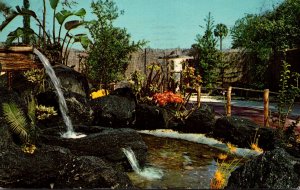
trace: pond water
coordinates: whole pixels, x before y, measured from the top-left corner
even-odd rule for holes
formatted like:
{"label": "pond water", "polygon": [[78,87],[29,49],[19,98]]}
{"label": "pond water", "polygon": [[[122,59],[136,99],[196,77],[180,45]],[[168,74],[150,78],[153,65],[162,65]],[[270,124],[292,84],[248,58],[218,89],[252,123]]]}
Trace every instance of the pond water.
{"label": "pond water", "polygon": [[[181,140],[169,138],[152,136],[154,135],[141,134],[148,147],[147,167],[155,168],[163,172],[163,177],[160,179],[153,179],[151,180],[141,176],[134,172],[128,173],[128,176],[136,187],[145,188],[179,188],[208,189],[212,178],[217,167],[217,156],[222,153],[226,153],[219,149],[207,145]],[[226,161],[230,162],[235,158],[231,157]],[[241,160],[240,164],[246,160]]]}

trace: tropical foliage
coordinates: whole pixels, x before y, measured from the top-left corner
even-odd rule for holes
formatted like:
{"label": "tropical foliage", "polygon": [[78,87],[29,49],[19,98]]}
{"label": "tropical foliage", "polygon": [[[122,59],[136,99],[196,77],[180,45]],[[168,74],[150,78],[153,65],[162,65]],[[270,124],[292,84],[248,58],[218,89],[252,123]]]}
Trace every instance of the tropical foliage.
{"label": "tropical foliage", "polygon": [[39,105],[35,107],[36,111],[36,116],[38,120],[44,120],[52,116],[58,115],[57,114],[57,113],[54,109],[54,107],[47,107],[43,105]]}
{"label": "tropical foliage", "polygon": [[14,134],[18,135],[23,143],[27,143],[29,140],[29,136],[28,123],[26,118],[22,110],[18,107],[16,103],[12,102],[13,103],[3,103],[2,107],[4,115],[4,116],[10,127],[10,129]]}
{"label": "tropical foliage", "polygon": [[[69,52],[68,49],[72,43],[80,42],[83,46],[87,48],[88,38],[86,34],[77,34],[75,35],[71,34],[71,31],[83,25],[83,18],[87,12],[83,8],[79,10],[68,10],[64,8],[60,11],[56,10],[60,1],[58,0],[49,0],[50,6],[53,12],[53,18],[52,22],[53,26],[52,33],[52,37],[46,30],[46,19],[45,15],[46,11],[46,0],[43,0],[44,6],[44,15],[42,20],[37,16],[36,12],[29,9],[29,1],[24,1],[24,5],[21,9],[18,5],[13,9],[8,9],[11,11],[7,11],[6,19],[2,23],[0,26],[0,32],[14,19],[19,16],[24,16],[24,27],[19,27],[15,30],[9,33],[7,40],[8,45],[16,40],[23,39],[22,43],[28,44],[29,43],[33,43],[40,46],[42,48],[42,52],[49,58],[51,63],[62,63],[66,64]],[[30,17],[37,23],[38,27],[42,30],[43,34],[40,34],[31,28],[30,27]],[[75,20],[66,20],[72,16],[76,16],[81,19]],[[60,25],[58,35],[55,29],[57,23]],[[66,31],[63,37],[61,36],[62,30],[63,25]],[[3,9],[5,10],[5,6]]]}
{"label": "tropical foliage", "polygon": [[242,48],[251,52],[258,57],[260,61],[255,62],[250,69],[252,78],[258,82],[258,86],[263,87],[264,83],[264,77],[270,61],[275,61],[279,51],[286,49],[300,47],[300,26],[299,22],[300,14],[300,0],[286,0],[273,10],[259,14],[249,14],[242,18],[236,21],[235,25],[231,30],[232,40],[233,38],[232,48]]}
{"label": "tropical foliage", "polygon": [[130,35],[125,28],[121,28],[113,26],[113,22],[118,18],[119,14],[118,8],[112,0],[99,0],[96,2],[92,2],[91,8],[93,13],[97,18],[96,20],[89,21],[86,26],[88,28],[92,38],[92,43],[88,51],[89,55],[88,60],[88,69],[89,77],[96,82],[103,83],[105,89],[108,83],[117,81],[123,78],[123,75],[127,67],[128,63],[130,59],[130,53],[131,53],[137,50],[146,43],[143,41],[139,41],[136,43],[130,39]]}
{"label": "tropical foliage", "polygon": [[217,37],[219,37],[220,49],[221,52],[222,50],[222,41],[228,34],[228,29],[226,25],[221,23],[219,24],[217,24],[214,30],[214,35]]}

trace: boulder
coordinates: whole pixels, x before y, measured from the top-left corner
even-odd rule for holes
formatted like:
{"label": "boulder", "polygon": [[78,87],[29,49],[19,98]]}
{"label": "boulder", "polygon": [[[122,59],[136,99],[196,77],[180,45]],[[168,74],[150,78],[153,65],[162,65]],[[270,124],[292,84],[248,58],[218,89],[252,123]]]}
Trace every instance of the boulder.
{"label": "boulder", "polygon": [[19,145],[15,144],[15,143],[7,129],[3,127],[0,131],[1,140],[0,145],[1,150],[0,159],[1,164],[0,171],[0,186],[6,188],[49,188],[52,186],[55,188],[123,188],[133,187],[126,174],[117,170],[107,161],[93,156],[77,156],[71,153],[69,149],[63,147],[40,144],[33,154],[24,153]]}
{"label": "boulder", "polygon": [[140,130],[145,130],[162,129],[166,129],[168,126],[169,119],[168,114],[166,110],[160,107],[146,104],[138,104],[136,107],[136,117],[135,128],[139,129]]}
{"label": "boulder", "polygon": [[190,133],[200,133],[205,134],[212,133],[215,122],[215,115],[214,113],[210,108],[206,107],[201,107],[193,112],[185,121],[185,125],[183,125],[180,129],[181,132]]}
{"label": "boulder", "polygon": [[15,71],[14,73],[13,71],[12,85],[12,89],[13,91],[18,93],[21,97],[24,97],[29,95],[33,92],[37,90],[37,85],[27,80],[23,73],[25,73],[22,71]]}
{"label": "boulder", "polygon": [[[81,125],[88,125],[92,123],[93,119],[93,112],[90,105],[89,100],[83,96],[79,94],[71,92],[64,92],[64,95],[69,112],[68,114],[71,119],[73,124]],[[53,91],[47,91],[37,95],[37,101],[39,105],[42,105],[54,107],[57,112],[59,113],[58,115],[45,120],[40,122],[41,125],[48,127],[62,125],[64,125],[63,119],[60,113],[59,107],[58,98],[57,94]]]}
{"label": "boulder", "polygon": [[65,91],[72,92],[79,94],[87,98],[89,98],[89,87],[88,82],[85,76],[84,76],[80,73],[69,67],[64,65],[57,65],[53,66],[53,70],[54,70],[56,75],[60,80],[63,89],[64,87]]}
{"label": "boulder", "polygon": [[291,156],[283,149],[279,148],[272,151],[268,151],[260,155],[254,159],[245,163],[245,164],[241,166],[231,173],[226,188],[231,189],[248,189],[252,188],[261,189],[287,189],[296,188],[300,186],[300,172],[299,168],[300,164],[300,160],[295,158]]}
{"label": "boulder", "polygon": [[75,155],[80,156],[94,156],[99,157],[114,163],[117,167],[127,169],[131,168],[131,167],[126,157],[121,148],[130,147],[134,151],[135,155],[141,166],[145,165],[147,153],[147,147],[145,143],[140,136],[135,130],[126,128],[115,129],[95,126],[74,126],[76,132],[85,134],[88,136],[81,138],[77,139],[63,138],[60,137],[65,130],[64,128],[51,128],[43,131],[43,132],[40,136],[40,142],[44,144],[55,146],[59,146],[67,148]]}
{"label": "boulder", "polygon": [[92,124],[94,118],[93,117],[93,111],[90,105],[90,101],[86,98],[83,96],[82,96],[79,94],[71,92],[66,92],[65,94],[66,102],[68,107],[69,113],[69,115],[71,119],[73,124],[82,125],[88,125]]}
{"label": "boulder", "polygon": [[213,137],[220,139],[226,142],[230,142],[240,147],[244,147],[249,148],[252,142],[253,144],[256,136],[258,139],[258,145],[265,150],[272,150],[278,145],[276,135],[275,136],[276,130],[272,128],[261,127],[252,121],[251,120],[234,116],[229,117],[224,117],[217,119],[213,132]]}
{"label": "boulder", "polygon": [[93,124],[96,125],[105,126],[115,128],[133,127],[135,120],[135,115],[136,101],[135,97],[130,88],[120,88],[110,93],[112,94],[95,99],[91,100],[91,107],[94,112],[94,116],[93,114],[94,119]]}

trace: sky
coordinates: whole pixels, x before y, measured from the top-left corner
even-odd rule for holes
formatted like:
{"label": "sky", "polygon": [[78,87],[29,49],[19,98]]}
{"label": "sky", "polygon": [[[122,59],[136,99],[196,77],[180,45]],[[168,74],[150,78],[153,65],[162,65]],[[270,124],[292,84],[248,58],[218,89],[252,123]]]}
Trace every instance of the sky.
{"label": "sky", "polygon": [[[114,0],[120,11],[124,9],[124,14],[119,16],[114,24],[119,27],[126,28],[133,41],[144,40],[148,41],[146,48],[166,49],[173,48],[190,48],[195,41],[197,34],[203,35],[204,29],[199,26],[205,26],[205,19],[210,11],[215,24],[221,23],[225,24],[229,28],[233,27],[236,20],[241,18],[248,14],[258,14],[271,9],[285,0]],[[90,5],[93,0],[77,0],[78,4],[72,8],[74,10],[84,8],[88,11],[85,20],[90,20],[95,17],[91,12]],[[0,33],[0,41],[5,41],[7,34],[11,31],[22,25],[22,18],[19,17]],[[42,18],[42,0],[30,0],[31,5],[31,9],[37,12],[38,17]],[[223,41],[223,49],[227,49],[231,47],[231,38],[229,34]],[[22,4],[22,0],[0,0],[5,2],[13,7]],[[48,4],[47,16],[49,28],[52,28],[51,23],[52,12]],[[84,32],[88,32],[85,28],[74,30],[74,34]],[[80,45],[73,45],[74,48],[81,49]],[[4,18],[0,15],[1,24]],[[32,26],[36,25],[32,21]]]}

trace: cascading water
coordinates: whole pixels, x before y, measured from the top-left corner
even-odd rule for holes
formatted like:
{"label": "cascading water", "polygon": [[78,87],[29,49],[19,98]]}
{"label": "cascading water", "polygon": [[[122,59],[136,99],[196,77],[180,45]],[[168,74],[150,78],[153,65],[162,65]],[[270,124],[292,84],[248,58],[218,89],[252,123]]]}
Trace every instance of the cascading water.
{"label": "cascading water", "polygon": [[134,171],[135,172],[139,175],[148,179],[149,180],[161,179],[163,175],[163,174],[162,170],[156,168],[150,167],[146,167],[142,169],[141,169],[133,151],[130,147],[126,148],[122,148],[123,153],[125,154],[131,166]]}
{"label": "cascading water", "polygon": [[74,132],[73,126],[70,117],[66,114],[68,113],[68,109],[66,103],[63,93],[61,89],[61,84],[48,60],[40,51],[35,48],[34,47],[33,51],[39,58],[41,61],[45,69],[53,84],[58,96],[59,106],[64,122],[67,128],[67,130],[63,135],[62,133],[62,137],[67,138],[80,138],[85,136],[87,135],[82,134],[78,134]]}

